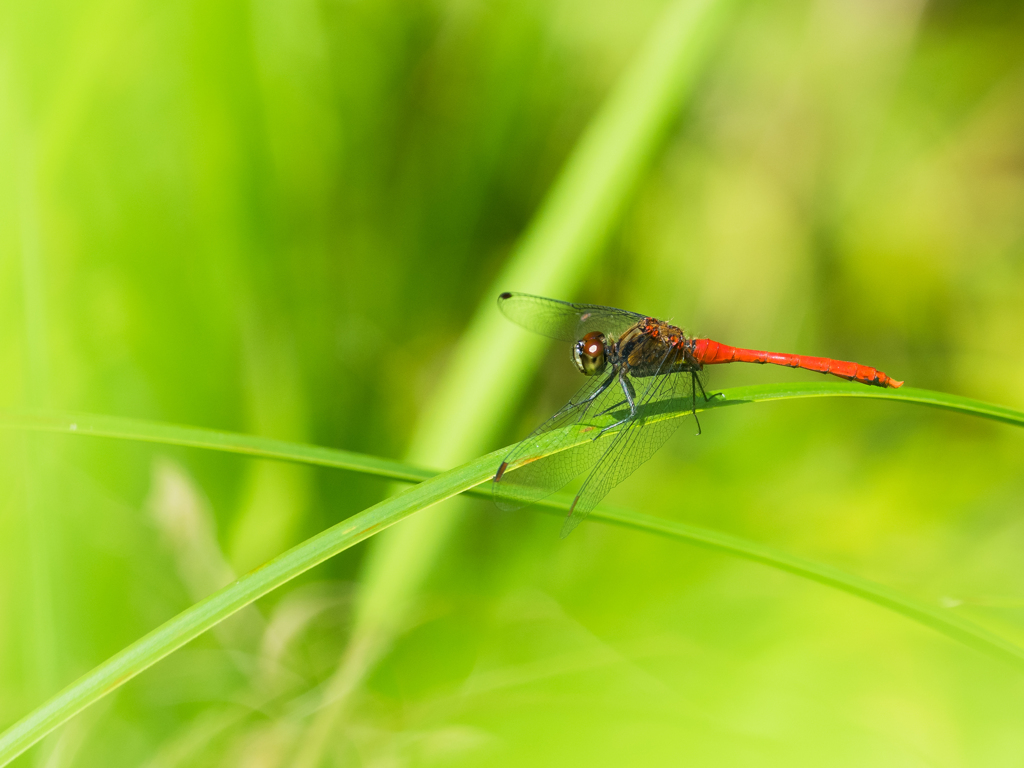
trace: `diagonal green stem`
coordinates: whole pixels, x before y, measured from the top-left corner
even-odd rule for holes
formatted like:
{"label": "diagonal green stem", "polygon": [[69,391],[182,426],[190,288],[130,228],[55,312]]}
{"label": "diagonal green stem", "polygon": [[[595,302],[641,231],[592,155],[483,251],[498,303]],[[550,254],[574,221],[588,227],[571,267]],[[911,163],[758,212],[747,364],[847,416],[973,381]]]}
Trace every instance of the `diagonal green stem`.
{"label": "diagonal green stem", "polygon": [[[970,647],[1006,662],[1024,671],[1024,649],[945,609],[916,600],[882,585],[824,564],[792,556],[773,548],[723,533],[630,511],[613,509],[606,506],[592,512],[591,517],[626,527],[667,536],[704,548],[736,556],[794,574],[867,600],[935,630]],[[561,512],[569,505],[565,503],[557,510]]]}
{"label": "diagonal green stem", "polygon": [[418,511],[484,482],[496,468],[501,456],[495,453],[416,485],[339,523],[286,552],[187,609],[85,675],[0,735],[0,766],[5,765],[68,719],[237,611],[314,566]]}
{"label": "diagonal green stem", "polygon": [[[439,475],[391,461],[349,452],[237,434],[104,416],[67,414],[32,414],[0,412],[0,428],[99,436],[187,446],[342,468],[407,481],[423,481],[307,540],[188,609],[98,666],[0,735],[0,766],[5,765],[74,715],[246,605],[316,565],[416,512],[462,492],[481,493],[476,487],[490,479],[506,448]],[[666,536],[778,568],[876,603],[1023,670],[1023,649],[952,613],[918,601],[883,586],[820,563],[800,559],[759,544],[728,535],[630,511],[599,508],[592,513],[594,519]],[[855,385],[825,383],[818,385],[775,385],[730,389],[719,394],[705,409],[772,400],[830,396],[868,397],[918,403],[1024,427],[1024,412],[941,393],[913,389],[877,390]],[[559,494],[541,505],[564,514],[570,501]],[[686,408],[657,415],[660,419],[686,416]]]}

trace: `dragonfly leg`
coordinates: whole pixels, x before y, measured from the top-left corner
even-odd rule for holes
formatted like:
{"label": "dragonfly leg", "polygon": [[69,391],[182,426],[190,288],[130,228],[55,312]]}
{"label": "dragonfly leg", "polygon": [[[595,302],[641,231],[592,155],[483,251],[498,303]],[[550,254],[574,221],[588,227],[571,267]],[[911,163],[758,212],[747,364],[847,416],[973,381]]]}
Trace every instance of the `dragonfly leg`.
{"label": "dragonfly leg", "polygon": [[[697,414],[696,403],[696,391],[697,387],[691,386],[692,413],[698,428],[697,436],[701,436],[702,432]],[[699,379],[695,372],[691,372],[692,382],[700,388],[706,402],[707,400],[707,396]]]}
{"label": "dragonfly leg", "polygon": [[635,418],[636,414],[635,392],[632,384],[624,372],[619,374],[620,383],[630,408],[630,414],[624,418],[612,424],[601,429],[594,439],[601,436],[604,432],[628,422]]}
{"label": "dragonfly leg", "polygon": [[707,394],[699,377],[694,372],[693,378],[696,383],[699,387],[705,402],[717,397],[724,397],[724,392],[718,392],[714,393],[709,397]]}
{"label": "dragonfly leg", "polygon": [[619,408],[628,402],[626,400],[622,400],[615,404],[594,415],[595,418],[599,417]]}
{"label": "dragonfly leg", "polygon": [[617,374],[614,370],[599,387],[590,395],[585,399],[576,404],[570,403],[570,407],[577,407],[581,405],[587,405],[601,395],[613,382]]}

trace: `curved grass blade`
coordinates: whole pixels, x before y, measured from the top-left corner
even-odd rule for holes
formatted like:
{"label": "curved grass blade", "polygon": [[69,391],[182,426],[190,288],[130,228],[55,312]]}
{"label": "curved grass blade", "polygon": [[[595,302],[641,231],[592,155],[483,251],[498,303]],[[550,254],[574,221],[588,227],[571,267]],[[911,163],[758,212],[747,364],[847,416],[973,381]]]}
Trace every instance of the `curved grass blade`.
{"label": "curved grass blade", "polygon": [[898,389],[884,389],[846,382],[823,382],[818,384],[810,383],[776,384],[732,388],[716,393],[716,397],[701,410],[747,403],[818,397],[851,397],[902,401],[984,418],[1018,426],[1024,426],[1024,411],[960,396],[929,390],[905,386]]}
{"label": "curved grass blade", "polygon": [[[502,449],[456,469],[435,475],[311,538],[193,606],[104,662],[0,735],[0,766],[4,766],[62,723],[241,608],[330,557],[420,510],[462,492],[487,493],[473,489],[489,480],[507,449]],[[801,576],[870,601],[927,626],[959,642],[1024,670],[1023,649],[954,614],[905,596],[889,588],[823,564],[797,558],[759,544],[717,532],[634,512],[598,507],[591,518],[664,536],[743,558]],[[409,481],[429,475],[427,471],[360,454],[243,435],[104,416],[0,413],[0,428],[100,436],[203,448],[349,469]],[[908,401],[1024,426],[1024,412],[925,390],[878,391],[844,384],[827,383],[822,385],[775,385],[725,390],[708,408],[779,399],[828,396],[855,396]],[[572,500],[561,495],[547,498],[541,505],[564,515]],[[664,419],[687,415],[687,409],[660,414]]]}
{"label": "curved grass blade", "polygon": [[416,512],[467,490],[487,480],[495,471],[501,459],[499,451],[410,487],[396,495],[341,522],[291,549],[192,606],[112,657],[82,677],[0,735],[0,767],[8,763],[68,719],[237,611],[311,568]]}
{"label": "curved grass blade", "polygon": [[0,411],[0,429],[8,429],[111,438],[206,449],[244,455],[256,458],[272,459],[349,470],[406,482],[419,482],[435,476],[436,472],[397,461],[336,449],[238,433],[111,416],[81,413],[48,411],[20,412]]}
{"label": "curved grass blade", "polygon": [[[711,530],[627,510],[614,509],[604,506],[591,513],[591,518],[633,529],[667,536],[696,546],[749,560],[799,576],[867,600],[920,623],[974,649],[1005,662],[1024,672],[1024,648],[1008,641],[947,609],[920,601],[880,584],[830,566],[790,555],[774,548]],[[565,501],[559,500],[558,513],[563,514]]]}
{"label": "curved grass blade", "polygon": [[[96,414],[50,411],[0,411],[0,429],[6,429],[113,438],[222,451],[255,457],[281,460],[349,470],[406,482],[418,482],[435,476],[436,472],[402,462],[344,450],[291,442],[238,433]],[[823,397],[845,397],[892,400],[932,407],[1024,427],[1024,411],[960,396],[919,388],[882,389],[844,382],[822,382],[760,385],[726,389],[714,393],[710,401],[697,404],[697,412],[752,403]],[[679,408],[667,410],[666,417],[684,417],[692,411],[689,400],[675,404]]]}

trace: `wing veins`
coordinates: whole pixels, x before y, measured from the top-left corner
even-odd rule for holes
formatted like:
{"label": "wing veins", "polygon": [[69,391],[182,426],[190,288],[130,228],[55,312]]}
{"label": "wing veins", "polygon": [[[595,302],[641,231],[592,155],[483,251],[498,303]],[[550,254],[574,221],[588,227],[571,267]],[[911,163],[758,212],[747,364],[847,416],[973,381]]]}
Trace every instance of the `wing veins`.
{"label": "wing veins", "polygon": [[[679,419],[663,420],[647,425],[645,416],[631,420],[596,460],[589,474],[577,494],[561,531],[561,538],[566,537],[589,513],[604,496],[650,458],[679,426]],[[671,377],[690,375],[686,372],[661,374],[661,372],[675,352],[669,349],[658,365],[658,373],[651,377],[652,382],[637,400],[637,410],[655,401],[660,392],[666,391],[671,399],[680,381]],[[637,456],[629,457],[629,449],[645,435],[652,441],[645,456],[636,461]],[[628,459],[627,463],[617,462],[619,457],[625,455]]]}

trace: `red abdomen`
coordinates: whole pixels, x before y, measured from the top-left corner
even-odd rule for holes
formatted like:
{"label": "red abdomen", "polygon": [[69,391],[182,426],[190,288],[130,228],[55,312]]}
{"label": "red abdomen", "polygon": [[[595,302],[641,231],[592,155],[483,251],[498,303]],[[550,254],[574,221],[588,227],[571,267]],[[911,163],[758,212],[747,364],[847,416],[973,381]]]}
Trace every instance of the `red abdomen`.
{"label": "red abdomen", "polygon": [[754,350],[733,347],[708,339],[700,339],[695,342],[693,353],[695,359],[703,365],[709,365],[739,362],[780,365],[834,375],[844,379],[882,387],[899,388],[904,382],[893,379],[877,369],[857,363],[824,358]]}

